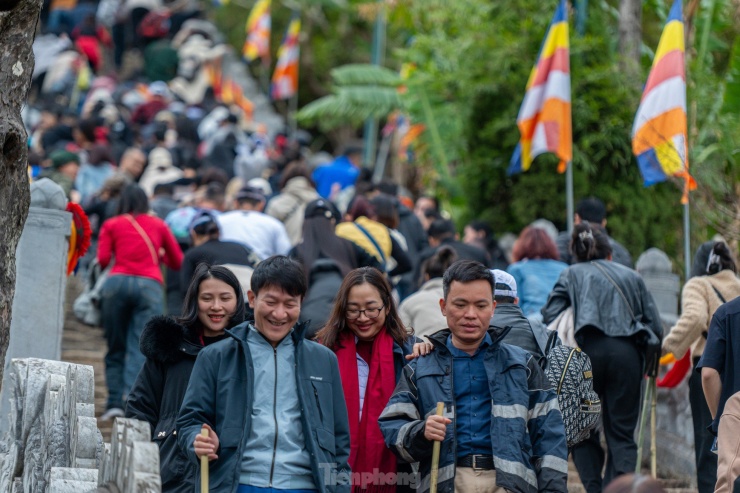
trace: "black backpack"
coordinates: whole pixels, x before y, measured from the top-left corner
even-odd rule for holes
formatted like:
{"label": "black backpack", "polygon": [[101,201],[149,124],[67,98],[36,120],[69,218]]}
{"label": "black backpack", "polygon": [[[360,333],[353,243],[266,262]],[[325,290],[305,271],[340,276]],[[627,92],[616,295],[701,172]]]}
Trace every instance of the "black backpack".
{"label": "black backpack", "polygon": [[569,448],[579,443],[589,437],[590,433],[598,424],[601,411],[601,404],[598,394],[594,391],[592,367],[589,357],[579,349],[562,345],[556,345],[547,351],[547,364],[545,373],[556,391],[565,427],[567,443]]}

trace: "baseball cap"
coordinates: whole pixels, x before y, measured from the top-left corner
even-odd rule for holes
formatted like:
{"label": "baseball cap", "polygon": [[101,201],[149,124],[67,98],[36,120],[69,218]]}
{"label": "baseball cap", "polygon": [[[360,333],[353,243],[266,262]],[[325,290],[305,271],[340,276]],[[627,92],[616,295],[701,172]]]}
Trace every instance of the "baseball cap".
{"label": "baseball cap", "polygon": [[496,269],[491,270],[495,280],[494,291],[494,296],[517,298],[517,287],[515,279],[508,273],[502,270]]}
{"label": "baseball cap", "polygon": [[340,213],[334,204],[327,200],[323,199],[317,199],[307,204],[304,214],[304,218],[307,219],[324,216],[328,219],[334,218],[338,224],[340,221]]}
{"label": "baseball cap", "polygon": [[260,202],[266,201],[266,197],[263,191],[259,188],[247,185],[243,187],[239,190],[235,196],[235,198],[239,203],[239,201],[248,200]]}

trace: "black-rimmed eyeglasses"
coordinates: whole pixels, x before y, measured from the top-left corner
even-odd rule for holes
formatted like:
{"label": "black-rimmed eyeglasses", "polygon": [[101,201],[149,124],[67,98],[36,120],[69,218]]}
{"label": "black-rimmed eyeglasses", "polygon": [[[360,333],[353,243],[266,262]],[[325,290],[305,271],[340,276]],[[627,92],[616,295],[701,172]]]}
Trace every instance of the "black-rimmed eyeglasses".
{"label": "black-rimmed eyeglasses", "polygon": [[350,309],[346,310],[345,315],[348,320],[353,320],[358,319],[363,312],[368,319],[374,319],[378,317],[385,305],[381,305],[380,307],[376,308],[367,308],[363,310],[358,310]]}

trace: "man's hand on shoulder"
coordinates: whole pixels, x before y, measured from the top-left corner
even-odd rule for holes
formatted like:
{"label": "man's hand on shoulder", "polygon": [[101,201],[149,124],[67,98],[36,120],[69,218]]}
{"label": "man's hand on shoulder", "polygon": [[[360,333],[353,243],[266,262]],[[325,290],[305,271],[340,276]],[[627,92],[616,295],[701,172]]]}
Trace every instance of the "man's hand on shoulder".
{"label": "man's hand on shoulder", "polygon": [[194,451],[197,457],[207,456],[210,462],[219,458],[216,453],[220,445],[219,439],[217,435],[209,425],[203,424],[201,429],[207,429],[209,433],[207,437],[200,434],[196,436],[193,444],[194,446]]}

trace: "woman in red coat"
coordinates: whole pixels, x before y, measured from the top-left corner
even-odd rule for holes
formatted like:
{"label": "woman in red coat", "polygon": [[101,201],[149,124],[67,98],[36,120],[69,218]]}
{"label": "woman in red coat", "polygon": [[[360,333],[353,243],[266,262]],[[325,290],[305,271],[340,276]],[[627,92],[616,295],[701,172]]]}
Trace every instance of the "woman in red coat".
{"label": "woman in red coat", "polygon": [[145,360],[139,348],[139,338],[147,321],[153,316],[162,314],[164,306],[163,278],[161,263],[177,271],[181,266],[183,254],[173,235],[162,220],[149,214],[149,204],[145,193],[139,186],[131,184],[124,188],[119,199],[117,214],[103,223],[99,237],[98,260],[103,269],[116,259],[101,292],[101,310],[102,322],[108,345],[108,352],[105,358],[108,393],[107,411],[102,418],[109,419],[118,416],[123,416],[124,398],[132,386]]}

